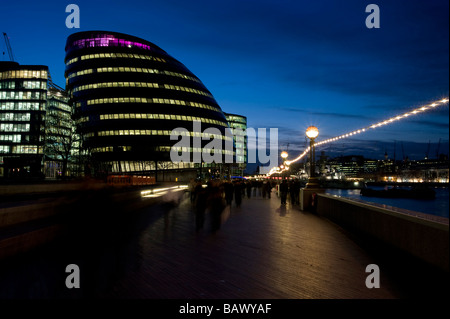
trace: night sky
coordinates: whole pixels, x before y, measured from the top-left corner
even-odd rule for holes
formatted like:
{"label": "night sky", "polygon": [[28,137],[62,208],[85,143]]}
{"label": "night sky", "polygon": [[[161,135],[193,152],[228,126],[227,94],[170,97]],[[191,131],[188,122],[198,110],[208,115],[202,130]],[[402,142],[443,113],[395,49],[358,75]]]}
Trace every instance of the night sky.
{"label": "night sky", "polygon": [[[320,129],[319,141],[358,129],[449,96],[449,0],[417,1],[383,1],[379,0],[313,1],[238,0],[234,1],[161,0],[133,1],[2,1],[0,8],[0,31],[8,34],[16,62],[23,64],[48,64],[54,83],[64,87],[64,48],[67,36],[78,31],[97,30],[117,31],[140,37],[156,44],[185,65],[205,84],[225,112],[247,116],[249,128],[278,128],[280,151],[289,147],[289,159],[298,156],[306,146],[305,130],[311,124]],[[356,137],[324,145],[322,149],[329,155],[360,155],[382,159],[386,150],[392,159],[395,149],[397,160],[407,155],[411,160],[424,158],[430,142],[429,155],[435,158],[436,152],[449,154],[449,110],[448,105]],[[67,14],[64,9],[72,2],[80,7],[80,29],[68,29],[65,24]],[[366,5],[376,3],[380,9],[380,29],[366,28]],[[0,42],[0,50],[7,52],[3,37]],[[7,53],[0,58],[4,61],[9,60]]]}

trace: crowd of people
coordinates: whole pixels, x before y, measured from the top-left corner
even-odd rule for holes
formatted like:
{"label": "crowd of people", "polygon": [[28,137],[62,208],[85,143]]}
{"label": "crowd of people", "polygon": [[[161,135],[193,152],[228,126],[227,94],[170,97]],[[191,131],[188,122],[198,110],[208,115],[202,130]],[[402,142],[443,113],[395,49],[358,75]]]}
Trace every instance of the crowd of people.
{"label": "crowd of people", "polygon": [[[190,199],[195,208],[196,216],[196,226],[197,230],[202,229],[205,219],[206,210],[211,213],[211,223],[213,230],[217,230],[220,226],[223,210],[228,206],[232,206],[234,201],[234,207],[240,207],[242,203],[243,198],[248,198],[257,197],[265,199],[270,199],[272,194],[273,189],[277,188],[277,183],[269,180],[265,181],[251,180],[224,180],[211,180],[207,182],[206,187],[204,187],[201,181],[191,180],[189,185]],[[285,206],[288,194],[292,205],[299,204],[299,193],[301,185],[298,181],[291,181],[283,180],[278,186],[279,195],[281,199],[281,204]]]}

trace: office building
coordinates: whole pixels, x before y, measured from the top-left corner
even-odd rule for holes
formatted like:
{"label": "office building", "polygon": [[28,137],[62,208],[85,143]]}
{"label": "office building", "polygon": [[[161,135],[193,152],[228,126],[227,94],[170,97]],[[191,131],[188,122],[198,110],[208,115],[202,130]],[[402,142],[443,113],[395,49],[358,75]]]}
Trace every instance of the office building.
{"label": "office building", "polygon": [[245,170],[247,165],[247,154],[248,150],[247,145],[247,136],[246,132],[247,128],[247,118],[244,116],[228,113],[224,113],[233,136],[235,148],[235,153],[236,163],[232,167],[231,176],[243,176]]}
{"label": "office building", "polygon": [[[82,143],[82,147],[90,152],[93,174],[156,172],[160,170],[197,171],[205,168],[209,170],[218,168],[223,163],[193,163],[195,153],[210,152],[205,146],[211,137],[220,139],[222,143],[221,156],[229,155],[230,151],[225,149],[225,142],[233,138],[225,135],[225,130],[229,128],[228,123],[221,109],[213,97],[200,80],[182,64],[156,45],[143,39],[121,33],[104,31],[89,31],[71,34],[67,39],[65,60],[66,66],[66,85],[74,111],[74,118]],[[191,138],[198,137],[203,138],[200,148],[192,143],[188,149],[192,161],[180,162],[172,162],[170,156],[171,147],[178,141],[170,138],[176,129],[180,129],[180,135],[189,134]],[[207,128],[214,128],[218,130],[216,134],[202,133]],[[194,131],[194,120],[201,124],[201,132]]]}
{"label": "office building", "polygon": [[42,172],[45,137],[45,120],[48,78],[48,67],[40,65],[20,65],[16,62],[0,62],[0,177],[15,178],[42,177]]}
{"label": "office building", "polygon": [[69,98],[65,91],[55,87],[49,87],[47,97],[45,127],[44,169],[45,178],[59,178],[77,176],[81,174],[81,166],[79,154],[79,136],[75,131],[75,126],[72,117],[72,109],[68,102]]}

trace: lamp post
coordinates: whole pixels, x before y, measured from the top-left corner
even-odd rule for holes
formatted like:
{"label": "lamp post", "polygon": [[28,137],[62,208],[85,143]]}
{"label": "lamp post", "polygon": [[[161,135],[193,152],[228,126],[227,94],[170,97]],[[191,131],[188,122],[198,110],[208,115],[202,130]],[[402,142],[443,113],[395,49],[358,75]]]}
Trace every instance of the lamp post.
{"label": "lamp post", "polygon": [[[286,151],[282,151],[284,152],[280,152],[282,153],[280,154],[283,160],[282,170],[283,169],[286,167],[286,160],[288,156],[288,153]],[[282,177],[284,180],[284,173],[282,173]]]}
{"label": "lamp post", "polygon": [[316,176],[315,175],[315,139],[319,134],[317,127],[313,126],[309,126],[306,131],[306,135],[310,140],[310,174],[308,182],[305,187],[309,189],[312,188],[318,188],[319,184]]}

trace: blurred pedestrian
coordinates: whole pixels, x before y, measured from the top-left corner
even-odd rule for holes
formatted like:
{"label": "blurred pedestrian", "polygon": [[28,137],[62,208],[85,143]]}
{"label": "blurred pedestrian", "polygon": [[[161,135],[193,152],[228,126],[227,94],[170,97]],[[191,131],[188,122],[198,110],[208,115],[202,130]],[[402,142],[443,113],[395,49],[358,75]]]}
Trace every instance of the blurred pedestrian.
{"label": "blurred pedestrian", "polygon": [[226,203],[227,205],[231,205],[233,199],[234,187],[231,181],[227,181],[223,184],[224,190]]}
{"label": "blurred pedestrian", "polygon": [[247,196],[250,200],[251,197],[252,183],[251,181],[250,181],[248,181],[246,185]]}
{"label": "blurred pedestrian", "polygon": [[281,204],[284,205],[286,205],[286,201],[289,188],[288,184],[286,180],[283,180],[281,184],[279,186],[281,200]]}
{"label": "blurred pedestrian", "polygon": [[208,203],[208,190],[202,187],[201,182],[199,187],[196,186],[196,203],[195,201],[196,206],[195,213],[196,231],[198,231],[202,228],[203,228],[205,218],[205,214]]}
{"label": "blurred pedestrian", "polygon": [[242,188],[241,183],[239,180],[234,186],[234,193],[235,197],[236,207],[240,207],[242,200]]}

